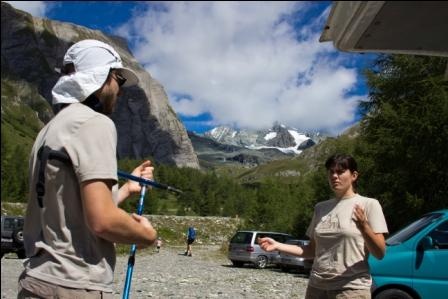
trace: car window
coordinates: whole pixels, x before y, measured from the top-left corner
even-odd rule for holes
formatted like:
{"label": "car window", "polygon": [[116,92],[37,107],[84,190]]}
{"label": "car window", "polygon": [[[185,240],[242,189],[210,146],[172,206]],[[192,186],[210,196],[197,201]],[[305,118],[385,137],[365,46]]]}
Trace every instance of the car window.
{"label": "car window", "polygon": [[270,234],[266,233],[257,233],[256,235],[255,242],[253,243],[258,244],[258,238],[271,237],[273,237]]}
{"label": "car window", "polygon": [[284,243],[288,244],[297,245],[300,243],[300,240],[292,239],[288,240]]}
{"label": "car window", "polygon": [[289,244],[301,246],[305,246],[309,244],[309,242],[310,241],[306,240],[290,239],[285,242],[287,244]]}
{"label": "car window", "polygon": [[284,236],[282,235],[274,234],[270,234],[269,237],[270,237],[278,242],[284,242]]}
{"label": "car window", "polygon": [[280,242],[284,243],[285,242],[289,239],[288,236],[289,235],[277,234],[272,234],[271,237],[272,238],[277,241]]}
{"label": "car window", "polygon": [[390,237],[386,240],[386,244],[391,246],[400,244],[406,241],[432,223],[444,214],[438,213],[433,213],[424,216],[418,220],[412,223],[403,229],[397,232]]}
{"label": "car window", "polygon": [[432,238],[434,246],[434,249],[448,249],[448,221],[444,221],[444,222],[440,224],[437,228],[432,231],[429,235]]}
{"label": "car window", "polygon": [[250,244],[251,242],[253,232],[239,232],[235,234],[235,236],[231,239],[231,243],[240,244]]}
{"label": "car window", "polygon": [[18,226],[19,228],[23,228],[24,224],[24,219],[20,218],[18,220]]}
{"label": "car window", "polygon": [[4,225],[3,229],[6,230],[10,230],[14,228],[14,219],[12,218],[5,218],[4,221]]}

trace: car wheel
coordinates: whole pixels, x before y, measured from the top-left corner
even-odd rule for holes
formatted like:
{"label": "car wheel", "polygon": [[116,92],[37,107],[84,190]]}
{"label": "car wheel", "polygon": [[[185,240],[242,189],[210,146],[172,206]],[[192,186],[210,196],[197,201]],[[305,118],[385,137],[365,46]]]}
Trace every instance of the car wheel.
{"label": "car wheel", "polygon": [[261,255],[259,256],[258,256],[256,260],[255,265],[258,269],[262,269],[266,267],[267,265],[268,260],[266,256]]}
{"label": "car wheel", "polygon": [[2,259],[4,255],[4,254],[2,251],[1,256]]}
{"label": "car wheel", "polygon": [[24,239],[23,235],[23,231],[22,230],[18,230],[13,232],[13,238],[14,242],[21,245],[22,244],[23,244]]}
{"label": "car wheel", "polygon": [[413,299],[413,297],[411,295],[404,291],[399,289],[387,289],[378,293],[374,298],[377,299]]}
{"label": "car wheel", "polygon": [[236,267],[242,267],[244,264],[244,262],[231,260],[232,264]]}
{"label": "car wheel", "polygon": [[25,259],[26,257],[25,251],[26,250],[22,249],[18,251],[17,250],[17,255],[19,259]]}
{"label": "car wheel", "polygon": [[282,266],[281,269],[283,272],[289,272],[289,268],[284,266]]}

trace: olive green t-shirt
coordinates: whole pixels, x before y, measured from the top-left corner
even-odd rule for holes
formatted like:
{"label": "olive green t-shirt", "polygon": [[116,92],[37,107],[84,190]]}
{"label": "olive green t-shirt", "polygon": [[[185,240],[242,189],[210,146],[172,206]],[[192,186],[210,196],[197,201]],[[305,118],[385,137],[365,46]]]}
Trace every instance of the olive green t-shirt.
{"label": "olive green t-shirt", "polygon": [[[115,248],[114,244],[93,234],[87,226],[80,193],[80,184],[85,181],[95,179],[104,179],[117,181],[117,172],[116,151],[117,137],[115,125],[110,118],[94,111],[84,104],[71,104],[62,110],[40,131],[33,147],[30,159],[30,191],[24,229],[24,240],[26,253],[29,258],[25,263],[25,271],[29,276],[65,287],[97,290],[113,292],[113,272],[115,265]],[[43,199],[43,208],[39,208],[35,187],[38,177],[39,161],[37,157],[37,151],[44,144],[55,150],[65,150],[69,155],[73,165],[68,165],[56,160],[48,160],[45,175],[45,195]],[[116,185],[112,191],[115,202],[118,189]]]}
{"label": "olive green t-shirt", "polygon": [[375,233],[387,233],[388,231],[384,215],[379,202],[375,199],[364,197],[357,194],[353,197],[339,200],[333,199],[318,203],[315,207],[313,218],[306,234],[311,238],[315,240],[316,248],[314,261],[310,276],[309,284],[314,287],[327,290],[349,289],[369,289],[371,286],[371,278],[367,261],[368,255],[363,236],[353,220],[353,212],[355,204],[357,204],[364,208],[369,225]]}

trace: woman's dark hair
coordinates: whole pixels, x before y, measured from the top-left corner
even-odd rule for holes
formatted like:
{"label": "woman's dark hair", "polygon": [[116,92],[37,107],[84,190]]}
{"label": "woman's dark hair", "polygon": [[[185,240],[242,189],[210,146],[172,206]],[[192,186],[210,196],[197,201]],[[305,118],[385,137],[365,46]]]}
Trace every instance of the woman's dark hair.
{"label": "woman's dark hair", "polygon": [[[355,160],[352,156],[345,154],[335,154],[331,156],[330,156],[325,163],[325,166],[327,170],[350,170],[351,173],[356,172],[354,171],[358,172],[357,162]],[[357,186],[357,181],[353,181],[353,187],[356,188]]]}
{"label": "woman's dark hair", "polygon": [[351,172],[358,171],[357,164],[357,163],[353,157],[349,155],[345,154],[337,154],[330,156],[325,163],[325,166],[327,170],[333,169],[333,168],[345,170],[350,170]]}

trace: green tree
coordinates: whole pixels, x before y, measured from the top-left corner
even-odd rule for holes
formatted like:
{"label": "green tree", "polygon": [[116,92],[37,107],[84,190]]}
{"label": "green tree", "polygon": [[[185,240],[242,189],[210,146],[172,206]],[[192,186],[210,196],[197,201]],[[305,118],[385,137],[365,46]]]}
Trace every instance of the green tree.
{"label": "green tree", "polygon": [[448,174],[446,167],[448,160],[448,100],[447,83],[443,77],[447,65],[448,59],[444,58],[401,55],[379,57],[376,68],[367,72],[368,84],[370,88],[369,101],[363,104],[365,115],[362,125],[362,131],[359,149],[363,152],[365,165],[367,169],[365,175],[368,183],[364,185],[366,192],[373,194],[382,202],[389,225],[392,231],[424,213],[436,209],[446,208],[446,198],[448,182]]}

